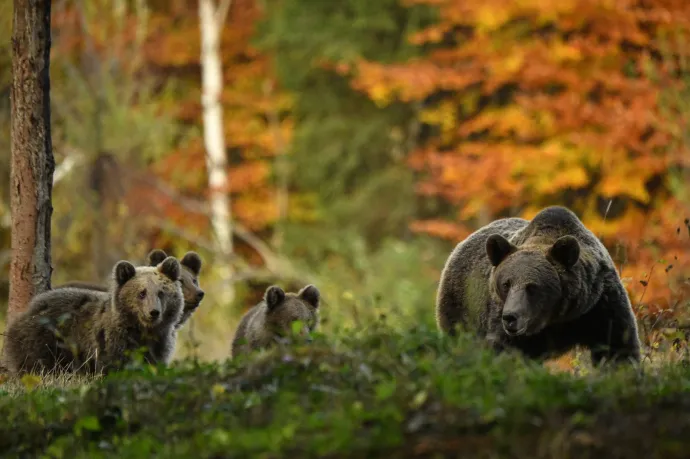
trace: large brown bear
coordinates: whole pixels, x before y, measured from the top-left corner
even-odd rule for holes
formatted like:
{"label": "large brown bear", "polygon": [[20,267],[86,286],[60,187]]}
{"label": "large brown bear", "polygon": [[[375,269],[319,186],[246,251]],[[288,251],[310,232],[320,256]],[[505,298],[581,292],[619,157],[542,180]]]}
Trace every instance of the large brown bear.
{"label": "large brown bear", "polygon": [[52,371],[90,373],[104,373],[119,368],[128,361],[132,351],[145,348],[144,357],[150,363],[169,362],[174,352],[176,337],[175,325],[181,317],[184,301],[179,281],[180,265],[174,257],[168,257],[156,267],[135,267],[127,261],[119,261],[114,268],[111,293],[73,288],[63,288],[42,293],[33,298],[27,310],[8,326],[5,339],[6,364],[13,373]]}
{"label": "large brown bear", "polygon": [[594,234],[585,227],[574,213],[564,207],[543,208],[531,221],[518,218],[500,219],[480,229],[456,246],[447,261],[441,276],[436,305],[437,324],[442,331],[454,335],[459,327],[483,337],[497,349],[516,348],[529,357],[540,359],[561,355],[579,344],[590,349],[593,363],[597,365],[604,359],[611,361],[640,361],[640,344],[636,322],[629,299],[607,250]]}
{"label": "large brown bear", "polygon": [[[175,325],[177,329],[184,325],[199,306],[205,295],[199,284],[199,278],[202,262],[200,256],[196,252],[188,251],[180,261],[181,269],[180,280],[184,297],[184,310],[179,322]],[[109,287],[97,284],[80,281],[72,281],[54,288],[55,290],[65,288],[76,288],[107,292]],[[162,250],[158,249],[154,249],[147,255],[147,266],[156,266],[162,262],[168,255]]]}
{"label": "large brown bear", "polygon": [[302,334],[307,335],[316,329],[319,323],[319,314],[320,292],[314,285],[308,285],[297,293],[287,293],[277,286],[271,286],[266,290],[263,301],[249,310],[242,319],[232,341],[231,354],[233,358],[240,354],[267,347],[279,341],[291,332],[292,324],[299,320],[302,324]]}

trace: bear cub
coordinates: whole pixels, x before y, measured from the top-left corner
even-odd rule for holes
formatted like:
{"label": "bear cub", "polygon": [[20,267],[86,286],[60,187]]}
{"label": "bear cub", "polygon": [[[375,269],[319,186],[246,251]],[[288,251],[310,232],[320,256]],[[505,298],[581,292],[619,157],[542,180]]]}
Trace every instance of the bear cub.
{"label": "bear cub", "polygon": [[[202,261],[199,255],[195,252],[189,250],[180,261],[181,269],[180,279],[184,300],[184,306],[183,313],[179,321],[175,327],[178,329],[187,322],[187,321],[199,306],[205,295],[199,284],[199,277],[202,265]],[[162,262],[168,255],[163,250],[155,249],[148,254],[148,262],[149,266],[155,266]]]}
{"label": "bear cub", "polygon": [[[180,320],[176,325],[177,330],[183,326],[199,306],[204,297],[205,293],[201,288],[199,284],[199,277],[202,265],[202,261],[199,255],[195,252],[189,250],[180,261],[181,269],[180,280],[184,297],[184,310]],[[72,288],[76,288],[107,292],[109,287],[91,283],[79,281],[71,281],[53,289]],[[165,251],[158,249],[154,249],[147,255],[147,266],[156,266],[168,257]]]}
{"label": "bear cub", "polygon": [[314,285],[308,285],[296,293],[287,293],[278,286],[271,286],[266,290],[263,301],[246,312],[239,324],[232,342],[231,353],[233,358],[243,353],[248,353],[254,350],[268,347],[277,342],[282,342],[283,338],[292,332],[292,324],[296,321],[300,321],[303,326],[300,334],[307,336],[317,328],[319,323],[319,314],[320,292]]}
{"label": "bear cub", "polygon": [[168,257],[155,267],[136,267],[127,261],[119,261],[113,269],[111,291],[107,292],[73,288],[63,288],[45,292],[34,297],[26,311],[9,325],[5,339],[6,362],[9,368],[15,374],[48,371],[90,373],[106,373],[127,363],[129,352],[145,347],[144,358],[150,363],[169,362],[174,351],[176,336],[175,324],[179,322],[182,313],[184,300],[180,284],[180,263],[173,257]]}
{"label": "bear cub", "polygon": [[456,246],[445,265],[437,294],[436,316],[439,329],[452,335],[461,327],[484,338],[496,349],[514,348],[531,358],[541,359],[561,355],[579,344],[589,349],[594,364],[598,366],[603,360],[636,362],[640,361],[640,345],[636,320],[627,294],[608,251],[594,234],[586,228],[574,213],[566,208],[554,206],[543,209],[530,221],[518,218],[500,219],[480,229]]}

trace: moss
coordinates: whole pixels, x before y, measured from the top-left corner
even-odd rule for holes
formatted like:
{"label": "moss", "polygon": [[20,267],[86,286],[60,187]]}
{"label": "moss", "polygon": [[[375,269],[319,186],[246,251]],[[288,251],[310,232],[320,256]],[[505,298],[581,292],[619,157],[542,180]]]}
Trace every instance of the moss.
{"label": "moss", "polygon": [[430,328],[399,332],[380,326],[352,336],[318,337],[313,344],[261,352],[232,361],[210,364],[182,361],[170,367],[138,367],[71,388],[44,387],[0,397],[0,450],[9,456],[88,457],[327,457],[469,455],[476,457],[683,457],[690,444],[690,369],[683,365],[638,370],[596,371],[583,377],[553,372],[508,353],[497,357],[469,337],[449,338]]}

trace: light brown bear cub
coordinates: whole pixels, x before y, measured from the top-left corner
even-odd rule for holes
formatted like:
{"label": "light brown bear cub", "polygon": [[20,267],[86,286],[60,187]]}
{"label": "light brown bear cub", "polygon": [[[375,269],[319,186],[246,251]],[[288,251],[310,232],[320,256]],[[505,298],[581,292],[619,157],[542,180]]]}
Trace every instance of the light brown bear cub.
{"label": "light brown bear cub", "polygon": [[308,285],[297,293],[287,293],[277,286],[271,286],[266,290],[263,301],[249,310],[241,320],[232,342],[231,354],[233,358],[243,353],[248,353],[254,350],[267,347],[279,341],[292,332],[292,324],[297,321],[301,322],[303,326],[301,333],[307,335],[315,330],[319,323],[319,314],[320,292],[314,285]]}
{"label": "light brown bear cub", "polygon": [[119,261],[114,268],[111,291],[107,292],[73,288],[63,288],[42,293],[33,298],[26,312],[10,324],[6,333],[5,347],[7,365],[14,374],[48,371],[92,373],[106,373],[127,363],[129,352],[145,347],[144,359],[150,363],[169,362],[174,352],[176,337],[175,324],[179,322],[182,313],[184,301],[180,283],[180,263],[173,257],[168,257],[156,267],[135,267],[127,261]]}
{"label": "light brown bear cub", "polygon": [[[196,252],[188,251],[180,261],[181,268],[180,280],[184,297],[184,310],[180,320],[175,327],[178,329],[183,326],[199,306],[206,293],[201,289],[198,281],[202,264],[200,256]],[[71,287],[105,292],[108,291],[108,287],[96,284],[78,281],[73,281],[54,288],[59,289]],[[168,255],[163,250],[155,249],[148,254],[147,261],[147,266],[156,266],[162,262]]]}

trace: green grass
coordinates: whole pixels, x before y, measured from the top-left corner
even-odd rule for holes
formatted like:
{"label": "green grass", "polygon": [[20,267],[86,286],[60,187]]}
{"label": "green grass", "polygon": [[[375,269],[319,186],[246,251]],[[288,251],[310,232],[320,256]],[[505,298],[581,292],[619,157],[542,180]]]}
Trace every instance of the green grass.
{"label": "green grass", "polygon": [[375,326],[354,336],[320,337],[312,344],[258,353],[252,356],[218,364],[179,362],[169,368],[141,367],[63,389],[61,381],[28,390],[16,390],[22,383],[8,382],[0,400],[0,450],[6,457],[182,457],[205,458],[238,457],[474,457],[548,458],[585,457],[665,458],[686,457],[690,446],[690,368],[683,364],[605,371],[590,371],[586,376],[550,372],[544,367],[508,353],[497,357],[467,337],[456,340],[440,337],[435,330],[395,331]]}

